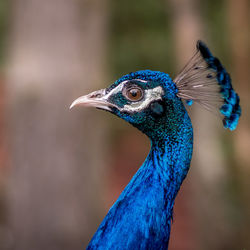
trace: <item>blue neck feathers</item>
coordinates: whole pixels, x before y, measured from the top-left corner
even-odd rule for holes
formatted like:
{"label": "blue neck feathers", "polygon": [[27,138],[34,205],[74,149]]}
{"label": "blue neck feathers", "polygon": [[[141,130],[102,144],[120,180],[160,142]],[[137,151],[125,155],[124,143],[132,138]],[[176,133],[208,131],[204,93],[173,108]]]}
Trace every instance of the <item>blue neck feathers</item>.
{"label": "blue neck feathers", "polygon": [[[145,161],[120,196],[116,202],[111,208],[89,244],[88,249],[167,249],[170,233],[173,206],[176,195],[188,171],[192,155],[193,139],[193,133],[190,119],[182,103],[178,100],[179,112],[172,112],[159,119],[159,128],[155,129],[150,128],[143,132],[147,134],[151,140],[151,150]],[[137,127],[142,130],[138,125]]]}

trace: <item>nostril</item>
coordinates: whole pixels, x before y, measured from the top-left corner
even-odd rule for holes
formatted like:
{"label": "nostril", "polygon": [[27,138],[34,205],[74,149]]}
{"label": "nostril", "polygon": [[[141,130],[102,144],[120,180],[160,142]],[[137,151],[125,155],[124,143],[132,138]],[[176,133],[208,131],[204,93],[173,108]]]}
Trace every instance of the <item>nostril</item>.
{"label": "nostril", "polygon": [[100,98],[102,95],[99,93],[92,93],[94,94],[90,95],[90,98]]}
{"label": "nostril", "polygon": [[95,95],[96,98],[100,98],[102,95],[99,93]]}
{"label": "nostril", "polygon": [[89,94],[89,98],[102,98],[105,94],[105,90],[103,89],[96,91]]}

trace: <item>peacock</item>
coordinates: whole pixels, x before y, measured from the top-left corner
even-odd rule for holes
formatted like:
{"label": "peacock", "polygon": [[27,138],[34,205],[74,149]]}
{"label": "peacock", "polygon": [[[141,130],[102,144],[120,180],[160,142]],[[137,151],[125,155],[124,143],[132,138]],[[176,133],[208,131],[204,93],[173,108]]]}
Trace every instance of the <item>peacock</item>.
{"label": "peacock", "polygon": [[172,80],[168,74],[159,71],[143,70],[130,73],[123,76],[106,89],[102,89],[80,97],[72,103],[71,108],[77,105],[89,106],[108,111],[123,119],[148,136],[151,142],[151,149],[145,161],[134,176],[111,208],[94,235],[86,249],[168,249],[174,202],[181,185],[189,170],[193,146],[193,133],[192,124],[186,108],[193,103],[197,103],[216,114],[222,119],[224,127],[232,130],[236,129],[241,112],[239,95],[232,88],[230,76],[220,62],[218,58],[214,57],[204,42],[198,41],[196,47],[196,52],[176,78]]}

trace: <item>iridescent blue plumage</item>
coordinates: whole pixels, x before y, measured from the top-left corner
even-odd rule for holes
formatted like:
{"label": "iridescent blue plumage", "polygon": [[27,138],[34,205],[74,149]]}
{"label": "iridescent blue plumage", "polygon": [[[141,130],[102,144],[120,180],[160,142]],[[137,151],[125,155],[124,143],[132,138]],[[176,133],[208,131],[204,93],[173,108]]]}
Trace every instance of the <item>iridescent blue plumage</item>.
{"label": "iridescent blue plumage", "polygon": [[230,76],[220,62],[219,59],[213,56],[207,47],[203,42],[199,41],[198,40],[197,47],[197,48],[201,53],[203,57],[207,63],[209,68],[213,69],[217,74],[217,80],[220,87],[220,92],[224,102],[220,109],[221,114],[225,116],[223,120],[224,127],[233,130],[235,129],[238,123],[239,118],[241,114],[241,109],[239,103],[239,97],[232,87],[231,83],[231,79]]}
{"label": "iridescent blue plumage", "polygon": [[239,97],[232,88],[230,77],[217,58],[213,57],[210,51],[202,42],[198,42],[196,54],[181,72],[173,81],[168,74],[158,71],[144,70],[131,73],[120,78],[107,89],[99,90],[77,99],[71,106],[79,105],[92,106],[109,111],[133,125],[148,136],[151,141],[151,150],[145,161],[110,210],[90,242],[86,249],[167,249],[169,240],[174,201],[180,187],[188,172],[192,155],[193,141],[193,131],[191,121],[183,104],[182,99],[190,105],[196,102],[209,109],[216,109],[224,116],[223,120],[225,128],[235,129],[241,112],[239,104]]}

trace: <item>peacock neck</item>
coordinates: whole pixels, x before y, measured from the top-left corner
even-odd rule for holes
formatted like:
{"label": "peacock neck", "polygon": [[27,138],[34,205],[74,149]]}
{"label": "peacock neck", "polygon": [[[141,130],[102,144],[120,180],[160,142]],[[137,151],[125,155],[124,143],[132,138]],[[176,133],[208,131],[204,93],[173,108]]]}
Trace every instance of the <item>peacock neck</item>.
{"label": "peacock neck", "polygon": [[[159,213],[165,220],[165,225],[159,225],[159,227],[165,226],[165,232],[163,241],[167,249],[171,228],[171,222],[173,211],[174,201],[183,181],[185,178],[189,170],[193,147],[193,131],[190,119],[186,112],[183,121],[178,129],[172,132],[168,130],[161,139],[153,140],[151,138],[151,150],[140,170],[142,176],[144,177],[151,175],[152,187],[155,191],[154,195],[158,197],[158,194],[161,198],[152,197],[155,201],[156,208],[155,213]],[[145,182],[147,182],[146,177]]]}
{"label": "peacock neck", "polygon": [[161,137],[156,138],[151,138],[151,149],[149,154],[146,160],[153,165],[155,169],[162,177],[166,182],[170,181],[169,184],[174,185],[178,191],[179,188],[187,174],[192,156],[193,144],[193,131],[191,122],[187,112],[185,112],[182,117],[181,121],[182,122],[178,121],[178,125],[173,129],[169,129],[169,126],[165,127],[164,133],[161,132]]}
{"label": "peacock neck", "polygon": [[[179,129],[169,130],[169,126],[161,127],[160,136],[151,138],[151,150],[145,161],[112,207],[100,226],[90,243],[87,249],[116,249],[120,245],[124,249],[167,249],[170,234],[172,213],[175,198],[180,186],[188,171],[192,153],[192,128],[190,120],[187,113],[183,116],[182,122],[179,122]],[[166,130],[163,134],[164,128]]]}
{"label": "peacock neck", "polygon": [[167,213],[172,215],[172,210],[175,198],[179,190],[181,185],[187,174],[189,169],[192,156],[193,144],[193,131],[190,118],[184,106],[180,100],[175,100],[175,103],[171,102],[164,104],[165,111],[163,116],[157,118],[157,122],[150,123],[148,126],[136,126],[151,139],[151,149],[144,163],[128,185],[125,190],[124,195],[131,194],[130,190],[145,189],[149,188],[152,189],[152,193],[157,192],[161,189],[164,194],[163,201],[157,200],[160,202],[167,202],[164,206],[167,210]]}
{"label": "peacock neck", "polygon": [[149,154],[143,166],[147,172],[148,167],[157,175],[159,176],[159,179],[162,185],[165,190],[166,200],[170,203],[168,207],[172,209],[174,202],[176,196],[180,188],[180,187],[188,172],[192,155],[193,145],[193,133],[191,124],[190,122],[189,126],[184,126],[174,133],[165,134],[165,137],[160,140],[151,140],[151,149]]}
{"label": "peacock neck", "polygon": [[171,133],[165,133],[163,139],[151,140],[151,149],[149,154],[146,160],[144,165],[145,169],[149,168],[153,169],[160,178],[165,189],[168,195],[169,196],[167,200],[173,203],[177,193],[180,187],[188,172],[192,155],[193,143],[193,132],[191,123],[187,115],[179,129]]}
{"label": "peacock neck", "polygon": [[[124,191],[119,200],[128,200],[132,201],[135,210],[140,210],[143,215],[143,218],[150,218],[143,226],[139,226],[140,230],[141,231],[145,230],[145,235],[147,235],[147,230],[152,230],[152,240],[157,245],[162,246],[158,249],[167,249],[170,234],[172,214],[175,198],[180,188],[180,187],[188,172],[192,155],[193,141],[193,132],[191,122],[187,113],[185,111],[182,121],[178,125],[178,129],[170,130],[168,126],[167,126],[164,134],[161,129],[161,136],[157,137],[151,138],[151,149],[144,163],[133,178]],[[158,243],[156,243],[156,237],[153,235],[157,235]]]}

